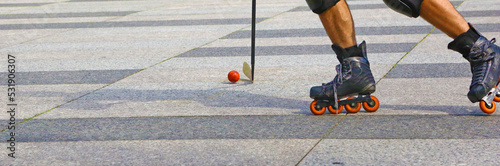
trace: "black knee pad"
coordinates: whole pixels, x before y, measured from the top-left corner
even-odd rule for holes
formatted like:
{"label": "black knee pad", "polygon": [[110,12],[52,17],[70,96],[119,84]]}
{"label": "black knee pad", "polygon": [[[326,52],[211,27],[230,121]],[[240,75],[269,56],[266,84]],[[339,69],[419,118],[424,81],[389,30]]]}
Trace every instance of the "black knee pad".
{"label": "black knee pad", "polygon": [[389,7],[397,12],[398,12],[407,16],[417,18],[420,14],[420,7],[423,0],[384,0],[384,3]]}
{"label": "black knee pad", "polygon": [[340,0],[306,0],[307,3],[310,8],[314,13],[319,14],[323,13],[325,11],[331,7],[337,4]]}

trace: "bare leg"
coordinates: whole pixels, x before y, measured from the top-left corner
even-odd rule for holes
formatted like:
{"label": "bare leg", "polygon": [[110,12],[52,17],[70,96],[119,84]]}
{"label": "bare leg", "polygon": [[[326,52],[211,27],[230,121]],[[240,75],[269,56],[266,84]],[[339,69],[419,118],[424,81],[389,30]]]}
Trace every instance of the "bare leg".
{"label": "bare leg", "polygon": [[442,31],[450,37],[454,39],[461,34],[469,30],[469,26],[466,20],[459,14],[451,3],[447,0],[424,0],[421,5],[420,16],[434,26]]}
{"label": "bare leg", "polygon": [[355,37],[354,23],[352,17],[350,10],[345,0],[340,0],[337,4],[319,15],[321,21],[332,43],[333,44],[338,45],[345,48],[357,45]]}

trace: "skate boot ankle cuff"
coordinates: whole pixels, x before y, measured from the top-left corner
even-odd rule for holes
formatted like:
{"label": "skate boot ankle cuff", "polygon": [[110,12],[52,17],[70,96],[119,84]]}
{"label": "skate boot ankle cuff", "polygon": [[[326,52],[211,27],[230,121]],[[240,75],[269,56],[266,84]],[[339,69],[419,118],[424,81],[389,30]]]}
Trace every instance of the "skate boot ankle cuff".
{"label": "skate boot ankle cuff", "polygon": [[351,57],[363,57],[363,53],[361,48],[360,48],[356,45],[354,45],[354,46],[346,48],[345,49],[347,53],[348,56]]}
{"label": "skate boot ankle cuff", "polygon": [[339,61],[340,62],[344,61],[342,60],[351,57],[364,57],[363,51],[362,48],[361,48],[356,45],[350,47],[344,48],[341,47],[337,45],[331,45],[332,48],[336,54]]}
{"label": "skate boot ankle cuff", "polygon": [[476,41],[479,39],[480,35],[471,25],[471,28],[466,32],[461,34],[451,42],[448,45],[448,49],[450,49],[458,52],[462,54],[465,59],[469,59],[468,57],[471,49]]}
{"label": "skate boot ankle cuff", "polygon": [[347,57],[347,53],[345,49],[338,45],[332,44],[334,45],[331,45],[332,50],[334,51],[336,55],[339,62],[342,62],[345,57]]}

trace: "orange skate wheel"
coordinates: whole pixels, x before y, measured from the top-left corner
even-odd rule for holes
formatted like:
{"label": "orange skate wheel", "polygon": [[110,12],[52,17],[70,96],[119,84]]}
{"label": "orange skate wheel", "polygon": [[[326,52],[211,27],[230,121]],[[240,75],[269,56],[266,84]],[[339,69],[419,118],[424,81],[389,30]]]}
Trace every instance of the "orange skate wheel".
{"label": "orange skate wheel", "polygon": [[479,105],[481,110],[485,113],[488,114],[493,114],[491,113],[495,112],[496,108],[496,104],[493,102],[492,101],[492,106],[490,107],[487,106],[486,102],[482,101],[480,101]]}
{"label": "orange skate wheel", "polygon": [[371,98],[373,101],[373,103],[363,102],[363,108],[368,112],[373,112],[377,111],[380,105],[379,106],[379,101],[375,96],[371,96]]}
{"label": "orange skate wheel", "polygon": [[[349,104],[345,105],[346,111],[349,113],[356,113],[360,111],[361,107],[361,103],[351,103],[353,104]],[[352,99],[356,97],[350,97],[347,99]]]}
{"label": "orange skate wheel", "polygon": [[321,115],[325,113],[326,109],[327,108],[323,107],[319,110],[316,108],[317,100],[314,100],[310,105],[310,109],[313,114],[316,115]]}
{"label": "orange skate wheel", "polygon": [[[495,94],[494,99],[495,102],[500,102],[500,95],[499,94]],[[499,84],[500,82],[500,77],[499,79]],[[497,88],[497,86],[493,87],[496,88]]]}
{"label": "orange skate wheel", "polygon": [[495,95],[494,98],[495,103],[496,102],[500,102],[500,96],[499,95]]}
{"label": "orange skate wheel", "polygon": [[[496,102],[500,102],[500,95],[496,94],[495,93],[494,100]],[[493,87],[496,89],[497,87],[498,86]]]}
{"label": "orange skate wheel", "polygon": [[338,114],[342,112],[343,108],[343,106],[341,105],[339,105],[339,108],[335,110],[332,106],[329,106],[327,107],[330,113],[333,114]]}

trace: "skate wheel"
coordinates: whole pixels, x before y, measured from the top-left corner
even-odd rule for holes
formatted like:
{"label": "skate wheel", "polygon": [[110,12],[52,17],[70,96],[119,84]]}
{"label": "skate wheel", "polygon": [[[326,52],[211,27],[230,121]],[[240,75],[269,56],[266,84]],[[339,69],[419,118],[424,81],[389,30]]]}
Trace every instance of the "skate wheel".
{"label": "skate wheel", "polygon": [[363,108],[368,112],[373,112],[377,111],[380,105],[379,104],[379,100],[374,96],[370,96],[373,101],[374,102],[363,102]]}
{"label": "skate wheel", "polygon": [[329,106],[327,107],[328,109],[331,114],[338,114],[342,112],[343,108],[343,106],[339,105],[339,108],[335,110],[332,106]]}
{"label": "skate wheel", "polygon": [[[500,102],[500,94],[495,94],[494,99],[495,102]],[[493,88],[498,88],[496,86]]]}
{"label": "skate wheel", "polygon": [[[500,94],[495,94],[494,99],[495,102],[500,102]],[[498,86],[493,87],[496,89],[497,87]]]}
{"label": "skate wheel", "polygon": [[492,101],[492,106],[490,107],[488,107],[485,101],[480,101],[479,105],[481,110],[485,113],[488,114],[493,114],[491,113],[495,112],[496,108],[496,104],[493,102]]}
{"label": "skate wheel", "polygon": [[496,102],[500,102],[500,94],[496,94],[494,98],[495,103]]}
{"label": "skate wheel", "polygon": [[[353,103],[345,105],[346,111],[349,113],[356,113],[360,111],[361,107],[361,103]],[[352,99],[356,97],[350,97],[347,99]]]}
{"label": "skate wheel", "polygon": [[326,109],[325,107],[320,107],[317,105],[315,104],[317,104],[317,100],[314,100],[310,105],[310,109],[313,114],[316,115],[321,115],[325,113]]}

